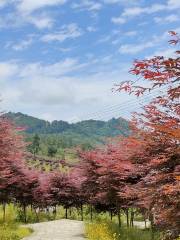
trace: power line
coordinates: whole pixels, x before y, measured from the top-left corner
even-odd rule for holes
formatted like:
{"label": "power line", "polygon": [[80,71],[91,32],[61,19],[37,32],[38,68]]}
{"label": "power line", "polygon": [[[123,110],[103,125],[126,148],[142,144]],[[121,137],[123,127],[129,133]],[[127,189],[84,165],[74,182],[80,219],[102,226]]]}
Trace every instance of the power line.
{"label": "power line", "polygon": [[[92,118],[100,119],[103,114],[106,116],[108,113],[108,117],[110,114],[114,114],[118,111],[119,114],[119,111],[123,111],[123,113],[125,112],[130,113],[130,111],[126,109],[128,108],[126,107],[136,107],[134,108],[140,107],[140,104],[143,105],[148,103],[144,101],[149,101],[153,99],[153,98],[158,96],[160,92],[158,88],[157,90],[152,91],[144,96],[144,97],[140,99],[140,98],[136,100],[131,100],[122,102],[121,105],[118,104],[104,108],[104,110],[101,110],[93,113],[81,115],[81,116],[78,118],[82,120],[89,119],[94,119]],[[162,88],[163,89],[166,87]],[[125,110],[127,111],[124,111]]]}

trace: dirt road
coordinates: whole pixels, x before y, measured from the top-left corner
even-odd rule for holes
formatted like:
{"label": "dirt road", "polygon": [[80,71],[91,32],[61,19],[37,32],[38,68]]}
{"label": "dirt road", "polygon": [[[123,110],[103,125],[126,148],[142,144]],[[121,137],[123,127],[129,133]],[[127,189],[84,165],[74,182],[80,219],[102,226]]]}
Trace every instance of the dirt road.
{"label": "dirt road", "polygon": [[83,222],[71,220],[59,220],[55,221],[47,222],[33,224],[29,224],[28,227],[32,228],[34,231],[34,233],[30,236],[22,240],[83,240],[85,239],[84,234],[84,226]]}

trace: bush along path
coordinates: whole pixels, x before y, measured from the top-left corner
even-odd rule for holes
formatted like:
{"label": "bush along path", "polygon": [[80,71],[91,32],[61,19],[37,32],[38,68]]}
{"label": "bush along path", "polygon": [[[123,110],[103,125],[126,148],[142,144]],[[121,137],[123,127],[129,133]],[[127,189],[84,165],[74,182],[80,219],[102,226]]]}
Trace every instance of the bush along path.
{"label": "bush along path", "polygon": [[27,225],[34,230],[34,233],[30,236],[22,240],[83,240],[85,239],[84,234],[84,227],[83,222],[79,221],[71,220],[58,220],[56,221],[46,222],[34,224]]}

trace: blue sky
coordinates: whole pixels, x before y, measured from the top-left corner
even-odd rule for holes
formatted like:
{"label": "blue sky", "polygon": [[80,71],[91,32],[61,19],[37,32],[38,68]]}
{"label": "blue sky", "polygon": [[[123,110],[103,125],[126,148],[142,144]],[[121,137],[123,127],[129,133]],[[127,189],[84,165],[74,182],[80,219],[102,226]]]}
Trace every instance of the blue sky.
{"label": "blue sky", "polygon": [[167,43],[169,30],[180,31],[180,0],[174,0],[80,0],[0,0],[0,41],[1,45],[0,64],[0,81],[1,109],[8,111],[19,111],[48,120],[59,119],[74,121],[91,118],[106,119],[119,116],[129,117],[130,113],[138,108],[139,104],[148,101],[150,97],[142,97],[139,101],[133,96],[112,92],[114,84],[133,78],[127,73],[134,59],[139,59],[163,54],[167,56],[173,55],[173,49]]}

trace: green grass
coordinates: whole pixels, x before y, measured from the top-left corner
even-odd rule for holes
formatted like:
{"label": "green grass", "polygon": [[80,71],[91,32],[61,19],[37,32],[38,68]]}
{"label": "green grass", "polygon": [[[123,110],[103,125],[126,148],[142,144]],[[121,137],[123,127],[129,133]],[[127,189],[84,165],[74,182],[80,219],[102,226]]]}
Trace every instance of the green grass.
{"label": "green grass", "polygon": [[21,223],[17,221],[18,216],[18,212],[17,207],[11,204],[10,204],[6,206],[6,219],[4,224],[3,219],[3,215],[2,206],[0,206],[0,240],[19,240],[25,237],[30,235],[32,232],[33,231],[29,228],[19,226],[21,225]]}
{"label": "green grass", "polygon": [[19,240],[30,235],[32,232],[33,231],[29,228],[23,227],[21,227],[17,224],[9,223],[11,224],[5,223],[7,224],[0,224],[0,240]]}
{"label": "green grass", "polygon": [[89,240],[152,240],[152,239],[156,240],[160,240],[160,234],[161,233],[155,232],[153,237],[151,230],[146,229],[146,230],[139,229],[134,227],[132,228],[127,228],[126,226],[122,226],[120,230],[118,226],[116,223],[106,222],[101,222],[97,221],[99,222],[87,223],[86,226],[86,234]]}
{"label": "green grass", "polygon": [[106,223],[87,223],[85,229],[86,233],[86,237],[90,240],[118,240],[118,236],[115,232],[113,233],[112,229],[110,229],[108,224]]}

